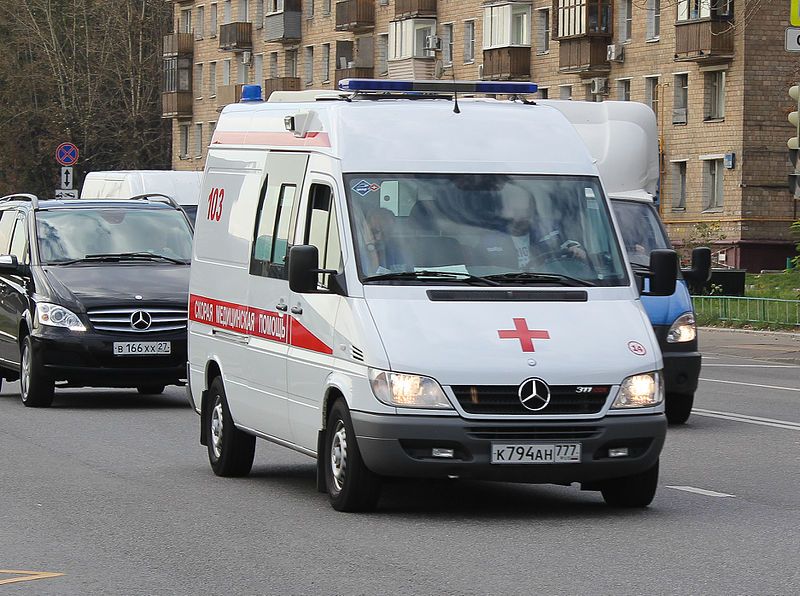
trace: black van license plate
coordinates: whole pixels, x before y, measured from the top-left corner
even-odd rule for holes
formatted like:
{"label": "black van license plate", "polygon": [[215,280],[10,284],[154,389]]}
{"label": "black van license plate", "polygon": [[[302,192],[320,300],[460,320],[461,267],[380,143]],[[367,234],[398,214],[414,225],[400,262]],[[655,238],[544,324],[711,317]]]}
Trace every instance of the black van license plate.
{"label": "black van license plate", "polygon": [[130,356],[167,355],[171,354],[171,342],[165,341],[160,342],[113,342],[113,353],[117,356]]}

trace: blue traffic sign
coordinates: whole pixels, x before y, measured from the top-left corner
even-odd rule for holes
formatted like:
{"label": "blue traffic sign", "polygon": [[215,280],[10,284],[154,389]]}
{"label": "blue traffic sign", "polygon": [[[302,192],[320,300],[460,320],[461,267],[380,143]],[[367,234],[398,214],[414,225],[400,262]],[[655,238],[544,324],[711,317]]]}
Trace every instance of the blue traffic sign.
{"label": "blue traffic sign", "polygon": [[56,161],[63,166],[73,166],[78,160],[79,152],[77,146],[68,142],[59,145],[56,151]]}

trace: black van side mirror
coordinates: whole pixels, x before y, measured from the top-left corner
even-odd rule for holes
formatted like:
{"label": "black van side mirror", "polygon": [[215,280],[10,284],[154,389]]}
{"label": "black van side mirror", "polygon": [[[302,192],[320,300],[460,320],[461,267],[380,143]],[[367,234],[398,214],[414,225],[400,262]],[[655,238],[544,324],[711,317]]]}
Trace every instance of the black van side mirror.
{"label": "black van side mirror", "polygon": [[683,270],[682,273],[688,284],[693,287],[703,287],[709,281],[711,274],[711,250],[707,247],[699,247],[692,250],[692,260],[691,269]]}
{"label": "black van side mirror", "polygon": [[317,246],[307,245],[298,245],[290,248],[288,260],[288,268],[289,286],[292,291],[298,293],[323,293],[327,290],[320,290],[318,284],[319,274],[328,274],[332,276],[338,274],[336,270],[319,269],[319,255]]}
{"label": "black van side mirror", "polygon": [[645,294],[653,296],[668,296],[675,293],[679,263],[677,252],[669,249],[655,249],[650,254],[650,264],[649,291]]}

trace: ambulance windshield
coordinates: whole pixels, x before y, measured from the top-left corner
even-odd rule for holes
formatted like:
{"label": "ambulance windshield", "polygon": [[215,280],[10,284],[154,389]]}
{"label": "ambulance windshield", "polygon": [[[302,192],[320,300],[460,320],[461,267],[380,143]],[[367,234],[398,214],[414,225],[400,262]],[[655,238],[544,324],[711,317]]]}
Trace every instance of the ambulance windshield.
{"label": "ambulance windshield", "polygon": [[635,265],[649,266],[651,251],[657,249],[668,249],[672,248],[657,214],[651,204],[637,201],[623,200],[612,200],[611,202],[630,261]]}
{"label": "ambulance windshield", "polygon": [[[485,174],[354,174],[344,175],[361,279],[367,283],[418,283],[422,280],[446,283],[460,279],[476,282],[476,277],[503,284],[620,286],[628,284],[625,266],[598,179],[591,177]],[[427,279],[423,272],[437,272]]]}

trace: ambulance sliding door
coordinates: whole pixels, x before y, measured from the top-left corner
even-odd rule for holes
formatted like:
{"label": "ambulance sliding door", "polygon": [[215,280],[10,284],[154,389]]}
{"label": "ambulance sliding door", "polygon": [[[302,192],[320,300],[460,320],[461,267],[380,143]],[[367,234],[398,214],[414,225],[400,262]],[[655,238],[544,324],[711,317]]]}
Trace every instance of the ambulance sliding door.
{"label": "ambulance sliding door", "polygon": [[289,245],[289,232],[294,229],[308,156],[303,154],[282,153],[271,151],[266,159],[266,178],[256,217],[251,251],[249,296],[248,304],[255,317],[253,333],[248,348],[248,376],[257,412],[254,429],[264,434],[287,441],[292,441],[288,422],[286,358],[290,339],[289,291],[286,261]]}

